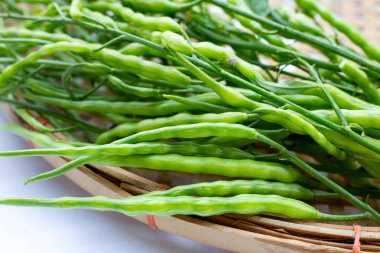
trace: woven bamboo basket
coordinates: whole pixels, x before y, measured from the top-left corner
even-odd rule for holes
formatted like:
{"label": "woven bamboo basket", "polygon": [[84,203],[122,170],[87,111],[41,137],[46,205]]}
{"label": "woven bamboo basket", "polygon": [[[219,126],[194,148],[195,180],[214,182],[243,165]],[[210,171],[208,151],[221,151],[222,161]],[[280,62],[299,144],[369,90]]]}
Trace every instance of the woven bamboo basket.
{"label": "woven bamboo basket", "polygon": [[[346,253],[352,252],[355,232],[352,224],[336,223],[304,222],[269,216],[253,216],[227,215],[207,217],[200,217],[177,215],[172,217],[150,216],[139,216],[134,218],[140,221],[161,230],[220,248],[236,252],[253,252],[258,253],[281,252],[285,253],[298,252],[309,253],[313,252]],[[118,198],[127,197],[140,194],[161,188],[166,185],[175,185],[179,182],[186,183],[203,181],[218,178],[202,175],[190,175],[182,173],[166,172],[155,172],[140,169],[103,166],[90,164],[69,172],[65,175],[75,183],[93,195],[100,195]],[[318,0],[323,4],[330,7],[336,13],[348,21],[365,34],[369,40],[380,43],[380,0]],[[370,223],[361,225],[360,241],[361,245],[361,252],[380,252],[380,227]],[[332,213],[337,212],[351,213],[354,209],[345,207],[343,202],[339,203],[317,203],[318,207],[324,211]],[[55,167],[60,166],[68,162],[65,158],[55,157],[44,157],[47,161]],[[25,124],[13,114],[10,108],[5,108],[11,121],[20,124]],[[292,0],[272,0],[271,5],[276,6],[283,4],[293,4]],[[64,135],[54,134],[56,138],[65,139]],[[379,208],[380,204],[374,203]]]}

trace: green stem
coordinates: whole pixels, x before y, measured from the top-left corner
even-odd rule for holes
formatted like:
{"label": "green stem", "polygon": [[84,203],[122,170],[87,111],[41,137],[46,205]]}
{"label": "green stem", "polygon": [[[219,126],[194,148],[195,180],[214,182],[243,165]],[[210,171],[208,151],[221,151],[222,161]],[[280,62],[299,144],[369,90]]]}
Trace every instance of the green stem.
{"label": "green stem", "polygon": [[329,102],[331,106],[334,110],[343,127],[348,127],[348,125],[347,121],[344,116],[339,107],[327,89],[326,86],[321,80],[318,73],[316,71],[311,65],[302,59],[299,60],[308,68],[308,69],[310,73],[314,78],[319,87],[321,88],[324,94]]}
{"label": "green stem", "polygon": [[320,220],[333,221],[354,221],[363,219],[367,219],[371,218],[371,214],[367,213],[356,214],[350,215],[335,215],[324,213],[320,213]]}
{"label": "green stem", "polygon": [[339,194],[335,193],[318,192],[317,193],[316,191],[313,195],[313,199],[326,198],[340,198]]}

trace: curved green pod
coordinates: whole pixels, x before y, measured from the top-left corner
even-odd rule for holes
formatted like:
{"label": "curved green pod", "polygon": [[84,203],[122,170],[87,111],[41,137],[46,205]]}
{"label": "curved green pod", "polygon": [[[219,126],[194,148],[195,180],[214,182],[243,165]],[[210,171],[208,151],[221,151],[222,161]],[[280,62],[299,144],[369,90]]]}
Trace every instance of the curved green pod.
{"label": "curved green pod", "polygon": [[147,143],[125,144],[90,145],[77,147],[70,146],[62,148],[35,149],[8,151],[0,151],[0,156],[51,156],[79,157],[86,155],[125,156],[136,154],[164,154],[168,153],[179,154],[190,156],[203,156],[218,157],[232,159],[252,159],[254,156],[244,151],[237,148],[231,147],[220,146],[212,144],[199,144],[188,142],[180,143],[151,142]]}
{"label": "curved green pod", "polygon": [[219,215],[228,213],[257,215],[262,214],[271,214],[280,215],[295,219],[308,220],[352,220],[368,218],[369,214],[345,215],[333,215],[322,213],[313,207],[301,201],[274,195],[243,194],[233,197],[226,198],[218,197],[190,197],[186,196],[176,197],[133,197],[118,199],[103,197],[85,197],[79,198],[71,197],[52,199],[24,199],[20,198],[0,200],[0,205],[32,206],[39,207],[50,207],[68,209],[88,209],[102,211],[111,211],[120,212],[128,216],[145,215],[158,215],[165,216],[181,214],[186,215],[195,215],[202,216]]}
{"label": "curved green pod", "polygon": [[[364,128],[380,128],[380,110],[348,110],[342,109],[341,111],[343,114],[348,123],[354,123],[359,125]],[[338,124],[339,120],[337,116],[334,111],[330,110],[314,110],[313,112],[317,115],[321,117],[329,120]]]}
{"label": "curved green pod", "polygon": [[117,138],[126,137],[130,135],[135,133],[159,128],[168,126],[172,126],[197,123],[206,122],[236,123],[245,121],[248,117],[247,113],[233,112],[226,112],[228,113],[215,114],[211,113],[199,115],[195,115],[187,113],[180,113],[175,115],[171,117],[166,117],[151,119],[146,119],[136,123],[126,123],[119,125],[114,128],[110,130],[105,132],[99,136],[96,142],[99,144],[103,144],[112,141]]}
{"label": "curved green pod", "polygon": [[205,182],[193,184],[177,186],[164,191],[155,191],[141,195],[142,197],[149,196],[190,196],[195,195],[205,197],[209,197],[246,194],[272,194],[297,199],[311,199],[315,196],[312,191],[294,183],[271,182],[257,179],[258,180],[239,180],[225,181]]}
{"label": "curved green pod", "polygon": [[99,47],[95,44],[71,42],[58,42],[53,44],[49,44],[44,46],[38,50],[31,53],[13,64],[8,66],[0,75],[0,87],[4,87],[6,81],[19,71],[22,68],[46,56],[59,52],[70,52],[89,55],[102,62],[112,67],[116,67],[127,72],[144,76],[151,79],[162,79],[171,82],[185,84],[190,84],[191,79],[174,68],[162,65],[155,62],[145,60],[135,56],[129,55],[125,55],[117,51],[109,49],[104,49],[100,51],[93,51]]}
{"label": "curved green pod", "polygon": [[182,30],[181,26],[174,20],[172,18],[163,16],[151,16],[145,15],[141,13],[135,12],[132,9],[125,7],[121,4],[116,2],[95,1],[97,2],[92,2],[86,5],[90,9],[103,12],[111,11],[117,16],[121,17],[125,22],[140,28],[155,31],[155,30],[162,31],[167,31],[169,30],[175,32],[181,32]]}
{"label": "curved green pod", "polygon": [[[38,101],[57,106],[62,108],[80,111],[98,113],[106,113],[125,114],[147,116],[163,116],[193,110],[192,107],[173,101],[168,100],[156,102],[133,102],[103,101],[97,100],[79,101],[41,96],[30,94],[23,94],[23,97],[36,101]],[[213,103],[219,103],[220,99],[213,94],[204,94],[192,97],[200,100],[198,101],[203,101]]]}
{"label": "curved green pod", "polygon": [[201,2],[203,1],[201,0],[194,0],[186,2],[176,2],[168,0],[148,0],[150,1],[142,0],[124,0],[123,2],[134,9],[138,11],[145,12],[160,13],[170,15],[170,14],[174,14],[176,12],[184,11],[188,9]]}
{"label": "curved green pod", "polygon": [[218,175],[236,178],[251,178],[267,180],[275,180],[280,182],[289,183],[297,181],[300,177],[300,173],[290,167],[279,163],[256,161],[245,159],[228,159],[212,157],[195,157],[172,154],[166,154],[164,155],[143,155],[123,156],[101,157],[94,160],[94,163],[113,166],[126,167],[137,167],[163,171],[172,171],[190,173],[197,173]]}

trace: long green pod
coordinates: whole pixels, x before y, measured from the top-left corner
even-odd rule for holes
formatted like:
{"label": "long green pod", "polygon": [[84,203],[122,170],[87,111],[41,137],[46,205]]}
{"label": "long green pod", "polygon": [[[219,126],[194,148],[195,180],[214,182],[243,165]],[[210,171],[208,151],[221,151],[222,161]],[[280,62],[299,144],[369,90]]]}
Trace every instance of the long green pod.
{"label": "long green pod", "polygon": [[[365,159],[371,161],[379,161],[380,159],[380,155],[377,153],[369,149],[368,148],[358,144],[354,141],[353,141],[346,136],[335,132],[322,126],[318,126],[318,130],[321,132],[335,144],[339,146],[344,150],[351,156],[353,156],[358,159]],[[366,141],[370,142],[374,145],[380,145],[380,141],[377,139],[372,138],[367,136],[362,136],[364,137]]]}
{"label": "long green pod", "polygon": [[167,117],[151,119],[146,119],[136,123],[125,123],[115,127],[110,130],[105,132],[99,136],[96,142],[99,144],[107,143],[119,137],[126,137],[133,134],[144,131],[149,130],[155,129],[163,127],[205,122],[214,123],[212,122],[231,123],[237,123],[242,122],[248,119],[248,115],[246,113],[234,112],[228,112],[226,113],[216,114],[210,113],[206,114],[196,115],[185,113],[177,114],[171,117]]}
{"label": "long green pod", "polygon": [[347,157],[345,153],[341,150],[320,132],[314,125],[303,119],[303,117],[295,113],[289,113],[285,110],[277,109],[258,109],[253,112],[265,114],[262,116],[263,120],[279,124],[287,128],[296,133],[300,134],[309,135],[317,143],[322,147],[330,154],[334,156],[339,160],[343,160]]}
{"label": "long green pod", "polygon": [[272,194],[295,199],[311,199],[314,197],[314,193],[310,190],[298,184],[292,183],[271,182],[262,180],[233,180],[231,181],[225,181],[205,182],[178,186],[162,191],[155,191],[141,195],[142,197],[151,196],[168,196],[172,197],[179,196],[190,196],[195,195],[203,197],[211,197],[246,194]]}
{"label": "long green pod", "polygon": [[24,58],[9,66],[0,74],[0,87],[4,87],[4,82],[10,78],[19,70],[23,67],[36,61],[42,58],[42,57],[50,55],[56,52],[73,52],[81,54],[91,55],[98,60],[113,67],[119,68],[130,73],[137,74],[153,79],[161,79],[173,82],[186,84],[190,83],[190,78],[173,68],[169,67],[153,62],[145,60],[135,56],[125,55],[122,54],[117,51],[109,49],[105,49],[96,52],[92,51],[98,47],[96,44],[67,42],[60,42],[53,44],[49,44],[44,46],[38,50],[31,53]]}
{"label": "long green pod", "polygon": [[42,149],[7,151],[0,151],[0,156],[49,156],[53,155],[57,156],[74,157],[78,157],[88,155],[95,155],[116,156],[114,155],[126,156],[136,154],[162,154],[171,153],[192,156],[205,156],[226,158],[233,159],[253,159],[254,156],[237,148],[220,146],[211,144],[199,144],[187,142],[183,143],[159,143],[151,142],[149,143],[123,144],[94,145],[79,147],[70,147]]}
{"label": "long green pod", "polygon": [[145,215],[160,215],[165,216],[181,214],[186,215],[195,215],[202,216],[219,215],[228,213],[257,215],[262,214],[272,214],[281,215],[295,219],[318,220],[354,220],[364,218],[368,218],[369,214],[347,215],[333,215],[321,213],[313,207],[301,201],[274,195],[243,194],[233,197],[226,198],[222,197],[191,197],[187,196],[175,197],[133,197],[118,199],[103,197],[84,197],[80,198],[71,197],[52,199],[24,199],[20,198],[0,200],[0,205],[32,206],[39,207],[48,207],[70,209],[86,209],[102,211],[111,211],[120,212],[128,216]]}
{"label": "long green pod", "polygon": [[123,47],[119,50],[118,51],[123,54],[129,55],[142,56],[150,56],[162,58],[165,58],[167,55],[164,54],[159,51],[156,50],[139,43],[131,43]]}
{"label": "long green pod", "polygon": [[366,73],[360,69],[360,67],[352,62],[345,60],[343,60],[339,65],[339,66],[343,73],[347,76],[362,89],[363,92],[365,97],[372,103],[377,104],[375,105],[380,105],[380,94],[375,84],[371,83],[371,82]]}
{"label": "long green pod", "polygon": [[330,104],[325,100],[319,97],[320,96],[310,95],[295,94],[292,94],[288,95],[282,95],[280,96],[294,103],[307,109],[314,110],[324,109],[328,109],[331,108]]}
{"label": "long green pod", "polygon": [[[359,125],[364,128],[380,128],[380,110],[347,110],[343,109],[341,110],[348,123],[354,123]],[[339,121],[334,111],[330,110],[314,110],[313,112],[317,115],[321,117],[329,120],[333,122],[338,123]]]}
{"label": "long green pod", "polygon": [[307,16],[302,13],[298,13],[294,11],[294,9],[287,5],[285,5],[278,9],[278,13],[281,17],[282,18],[290,24],[290,26],[300,31],[312,34],[319,35],[323,35],[324,33],[321,27],[320,27],[311,21]]}
{"label": "long green pod", "polygon": [[0,34],[5,37],[8,38],[20,37],[21,38],[32,38],[49,41],[54,42],[60,42],[64,41],[71,42],[75,42],[79,43],[84,41],[70,36],[70,35],[62,33],[50,33],[43,31],[35,30],[31,30],[19,27],[15,28],[11,27],[6,27],[8,28],[3,28],[0,30]]}
{"label": "long green pod", "polygon": [[170,15],[170,14],[174,14],[176,12],[184,11],[191,8],[195,5],[203,1],[201,0],[194,0],[186,2],[176,2],[168,0],[151,0],[147,1],[143,0],[124,0],[123,2],[138,11],[145,12],[158,13]]}
{"label": "long green pod", "polygon": [[[238,139],[250,139],[254,140],[260,134],[255,130],[238,124],[216,123],[199,123],[197,124],[192,124],[176,126],[172,126],[140,132],[113,142],[113,144],[134,143],[153,141],[164,139],[183,138],[188,138],[192,139],[197,138],[204,138],[218,136],[226,136],[234,137]],[[44,180],[56,177],[65,173],[69,170],[99,158],[100,157],[90,155],[81,157],[53,170],[36,176],[29,179],[26,183]]]}
{"label": "long green pod", "polygon": [[13,107],[13,111],[26,122],[32,127],[39,132],[44,133],[50,133],[54,132],[54,129],[47,127],[39,122],[39,121],[26,110],[22,108]]}
{"label": "long green pod", "polygon": [[11,124],[0,124],[0,129],[3,130],[13,133],[26,139],[30,140],[37,145],[42,147],[57,148],[63,148],[72,147],[71,145],[54,139],[49,136],[45,134],[43,134],[33,131],[28,130],[20,126]]}
{"label": "long green pod", "polygon": [[304,11],[309,14],[312,13],[317,13],[334,28],[346,35],[349,39],[363,50],[368,57],[377,61],[380,62],[380,50],[377,46],[373,44],[367,39],[357,30],[341,19],[328,9],[321,5],[315,0],[295,0],[296,4]]}
{"label": "long green pod", "polygon": [[170,95],[164,94],[163,97],[167,99],[171,100],[190,106],[193,108],[212,113],[222,113],[227,112],[233,110],[233,109],[224,106],[211,104],[209,103],[199,101],[188,98],[183,97],[174,95]]}
{"label": "long green pod", "polygon": [[136,167],[162,171],[172,171],[188,173],[197,173],[217,175],[236,178],[250,178],[268,180],[275,180],[280,182],[289,183],[294,182],[301,178],[300,173],[290,167],[279,163],[262,161],[256,161],[248,159],[229,159],[213,157],[196,157],[173,154],[163,154],[161,155],[140,155],[99,157],[93,161],[95,163],[104,165],[126,167]]}
{"label": "long green pod", "polygon": [[209,87],[215,91],[227,104],[237,107],[245,108],[251,110],[262,107],[260,104],[248,98],[242,94],[238,91],[226,86],[222,85],[210,77],[190,62],[180,55],[174,52],[175,55],[178,61],[186,67],[197,77],[201,80]]}
{"label": "long green pod", "polygon": [[[41,96],[25,93],[22,97],[33,100],[57,106],[62,108],[80,111],[98,113],[105,113],[126,114],[144,116],[162,116],[169,115],[186,111],[193,110],[192,107],[173,101],[168,100],[156,102],[133,102],[103,101],[95,100],[79,101]],[[192,97],[201,101],[213,103],[214,102],[219,103],[220,99],[213,94],[204,94]]]}
{"label": "long green pod", "polygon": [[84,4],[82,0],[72,0],[69,11],[70,16],[75,20],[82,21],[91,21],[96,23],[97,24],[101,24],[108,27],[116,28],[117,26],[113,19],[103,14],[98,12],[94,12],[85,8]]}
{"label": "long green pod", "polygon": [[[315,95],[321,98],[325,99],[325,97],[322,90],[316,86],[314,82],[295,80],[289,80],[282,83],[278,84],[267,82],[264,84],[265,88],[279,95],[303,94],[304,95]],[[373,110],[380,109],[380,107],[377,105],[369,103],[359,98],[352,96],[345,92],[329,84],[325,84],[325,88],[334,100],[338,106],[342,109],[359,110]]]}
{"label": "long green pod", "polygon": [[365,159],[359,159],[359,161],[363,166],[366,171],[371,175],[378,179],[380,178],[380,162],[378,161],[369,160]]}
{"label": "long green pod", "polygon": [[[286,48],[288,47],[281,38],[281,37],[277,35],[269,34],[268,33],[260,24],[254,21],[244,17],[240,15],[233,15],[233,13],[231,13],[233,17],[237,19],[244,27],[250,30],[267,41],[271,44],[282,47]],[[245,4],[245,1],[241,0],[228,0],[228,2],[234,5],[236,5],[245,10],[249,11],[249,7]]]}
{"label": "long green pod", "polygon": [[91,9],[102,12],[112,11],[115,15],[122,18],[126,22],[132,25],[146,29],[154,31],[158,30],[159,31],[167,31],[169,30],[175,32],[182,33],[182,28],[176,21],[169,17],[163,16],[148,16],[141,13],[135,12],[132,9],[125,7],[121,4],[117,2],[95,1],[97,2],[91,2],[85,6]]}
{"label": "long green pod", "polygon": [[255,129],[244,126],[239,124],[221,123],[197,123],[193,124],[189,124],[170,126],[149,130],[137,133],[123,138],[116,141],[115,143],[136,143],[140,142],[153,141],[162,139],[183,138],[188,138],[192,139],[199,138],[203,138],[221,136],[228,136],[232,138],[241,139],[248,139],[255,140],[259,133]]}
{"label": "long green pod", "polygon": [[[30,78],[29,79],[25,81],[23,86],[28,88],[29,89],[34,93],[39,95],[43,95],[47,97],[53,97],[65,99],[71,99],[71,97],[67,90],[60,86],[55,85],[51,83],[45,82],[38,80]],[[105,100],[120,99],[117,97],[112,97],[96,93],[86,97],[86,99],[93,100]],[[75,94],[75,97],[82,97],[86,94],[84,89],[80,89],[70,88],[71,92]]]}
{"label": "long green pod", "polygon": [[140,87],[127,84],[117,77],[113,75],[107,75],[107,79],[115,86],[126,94],[130,94],[145,98],[150,97],[159,97],[161,94],[159,89],[148,88],[144,87]]}

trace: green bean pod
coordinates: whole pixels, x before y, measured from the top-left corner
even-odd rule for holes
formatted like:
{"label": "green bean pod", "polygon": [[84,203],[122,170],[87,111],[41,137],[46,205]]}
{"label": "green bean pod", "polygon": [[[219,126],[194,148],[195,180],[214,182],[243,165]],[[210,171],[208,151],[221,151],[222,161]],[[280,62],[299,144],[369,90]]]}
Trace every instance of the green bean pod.
{"label": "green bean pod", "polygon": [[105,49],[96,52],[92,51],[99,47],[95,44],[63,42],[58,42],[58,43],[46,45],[40,49],[29,54],[29,55],[13,64],[8,66],[0,75],[0,87],[3,86],[5,81],[13,76],[18,70],[27,65],[32,63],[45,56],[50,55],[56,52],[73,52],[81,54],[88,54],[108,65],[119,68],[130,73],[141,75],[151,79],[162,79],[170,82],[186,84],[190,84],[190,78],[173,68],[161,65],[157,63],[145,60],[135,56],[124,55],[115,50]]}
{"label": "green bean pod", "polygon": [[158,196],[156,197],[132,197],[119,199],[104,197],[71,197],[51,199],[25,199],[21,198],[5,199],[0,199],[0,205],[28,206],[73,209],[86,209],[102,211],[113,211],[122,213],[129,216],[144,215],[156,215],[167,216],[179,214],[205,216],[218,215],[230,213],[255,215],[264,214],[271,214],[280,215],[295,219],[314,220],[355,220],[371,217],[367,213],[354,215],[333,215],[322,213],[313,207],[301,201],[274,195],[244,194],[227,198],[221,197],[191,197],[187,196],[173,197]]}
{"label": "green bean pod", "polygon": [[[356,142],[352,140],[346,136],[335,132],[325,127],[316,125],[317,129],[331,141],[331,142],[340,147],[347,153],[352,156],[353,156],[358,159],[364,159],[373,161],[377,161],[380,160],[380,155],[365,147],[356,143]],[[364,136],[362,137],[366,139],[366,141],[373,143],[375,145],[380,145],[380,141],[376,139],[368,137],[369,136]]]}
{"label": "green bean pod", "polygon": [[26,139],[30,140],[38,146],[46,147],[51,148],[63,148],[72,147],[72,146],[68,144],[58,140],[56,140],[45,134],[40,133],[33,131],[28,130],[20,126],[11,124],[0,124],[0,129],[3,130],[7,131],[22,137]]}
{"label": "green bean pod", "polygon": [[[263,38],[271,44],[281,47],[287,48],[288,46],[282,40],[280,36],[268,34],[268,31],[263,28],[260,24],[254,21],[240,15],[234,15],[234,12],[230,14],[235,18],[245,27],[255,33],[259,36]],[[229,3],[247,11],[250,11],[249,7],[246,5],[244,0],[228,0]]]}
{"label": "green bean pod", "polygon": [[77,157],[85,155],[93,155],[116,156],[114,155],[126,156],[136,154],[164,154],[169,153],[193,156],[203,156],[218,157],[232,159],[252,159],[254,156],[237,148],[220,146],[212,144],[198,144],[189,142],[187,143],[148,143],[126,144],[89,145],[91,146],[75,147],[56,148],[42,149],[20,150],[12,151],[0,151],[0,156],[54,156]]}
{"label": "green bean pod", "polygon": [[331,108],[330,104],[325,100],[319,97],[320,96],[310,95],[295,94],[291,94],[289,95],[281,95],[281,97],[286,99],[290,101],[307,109],[312,110],[327,109]]}
{"label": "green bean pod", "polygon": [[359,161],[363,166],[366,171],[371,175],[378,179],[380,179],[380,162],[378,161],[369,160],[363,159],[359,159]]}
{"label": "green bean pod", "polygon": [[284,6],[278,10],[279,15],[285,20],[294,28],[299,30],[300,31],[309,33],[317,35],[323,35],[323,30],[318,26],[310,21],[310,19],[305,15],[301,13],[297,13],[289,6],[286,5]]}
{"label": "green bean pod", "polygon": [[343,60],[339,65],[340,68],[342,72],[361,88],[364,94],[369,101],[377,105],[380,105],[380,94],[377,88],[374,84],[373,85],[365,72],[361,70],[359,66],[347,60]]}
{"label": "green bean pod", "polygon": [[306,134],[313,138],[315,142],[325,149],[328,153],[334,156],[339,160],[343,160],[346,158],[346,154],[324,136],[321,132],[317,130],[315,126],[307,121],[301,116],[295,113],[287,113],[286,111],[279,109],[260,109],[255,111],[257,112],[266,114],[262,118],[267,121],[279,124],[298,134]]}
{"label": "green bean pod", "polygon": [[23,38],[32,38],[44,40],[54,42],[60,42],[64,41],[69,42],[79,42],[77,43],[83,42],[82,40],[74,38],[66,34],[62,33],[49,33],[44,31],[32,30],[25,29],[21,28],[17,28],[7,27],[8,28],[3,28],[0,30],[0,34],[5,37],[8,38],[18,37]]}
{"label": "green bean pod", "polygon": [[29,125],[39,132],[44,133],[51,133],[55,130],[50,128],[49,128],[40,123],[39,121],[26,110],[21,108],[13,107],[13,111],[25,121]]}
{"label": "green bean pod", "polygon": [[161,96],[160,90],[151,88],[149,88],[134,86],[127,84],[120,79],[115,76],[111,75],[107,75],[107,79],[111,82],[110,83],[122,91],[126,94],[130,94],[145,98],[150,97],[157,97]]}
{"label": "green bean pod", "polygon": [[93,161],[94,163],[111,166],[128,167],[136,167],[162,171],[172,171],[188,173],[197,173],[217,175],[235,178],[250,178],[268,180],[275,180],[280,182],[289,183],[294,182],[301,178],[300,173],[288,166],[278,163],[262,161],[257,161],[246,159],[229,159],[213,157],[195,157],[172,154],[163,154],[161,155],[142,155],[120,156],[107,156],[99,157]]}
{"label": "green bean pod", "polygon": [[108,11],[112,11],[115,15],[120,17],[126,22],[138,27],[149,30],[156,31],[154,30],[163,31],[168,31],[168,30],[179,33],[183,31],[180,25],[170,17],[160,16],[149,16],[139,13],[133,11],[132,9],[125,7],[121,4],[116,2],[111,2],[97,1],[88,4],[87,7],[94,10],[104,12]]}
{"label": "green bean pod", "polygon": [[191,55],[193,51],[193,49],[185,39],[180,35],[170,31],[165,31],[160,35],[161,39],[161,45],[165,47],[169,47],[173,50],[178,53],[181,53],[187,55]]}
{"label": "green bean pod", "polygon": [[123,2],[128,5],[132,7],[135,10],[144,12],[159,13],[170,15],[170,14],[174,14],[176,12],[184,11],[188,9],[201,2],[201,0],[193,0],[189,2],[182,2],[184,3],[169,1],[171,0],[151,0],[147,1],[143,0],[124,0]]}
{"label": "green bean pod", "polygon": [[152,56],[161,58],[165,58],[167,56],[166,55],[157,50],[151,48],[139,43],[131,43],[127,45],[119,50],[120,53],[128,55],[143,56]]}
{"label": "green bean pod", "polygon": [[192,107],[192,108],[201,110],[212,113],[222,113],[227,112],[231,110],[232,109],[224,106],[211,104],[206,102],[203,102],[191,99],[192,98],[187,98],[179,96],[171,95],[166,95],[166,94],[162,96],[168,99],[175,101]]}
{"label": "green bean pod", "polygon": [[118,126],[112,129],[101,134],[95,143],[102,144],[107,143],[119,137],[126,137],[133,134],[144,131],[170,126],[182,125],[189,124],[206,122],[213,123],[217,122],[226,123],[237,123],[242,122],[248,119],[248,115],[244,113],[236,112],[229,112],[225,113],[217,114],[212,114],[194,115],[186,113],[181,113],[170,117],[150,119],[143,120],[139,122],[135,123],[125,123]]}
{"label": "green bean pod", "polygon": [[82,0],[73,0],[71,3],[69,11],[70,15],[74,20],[83,21],[92,21],[98,24],[101,24],[110,27],[116,28],[117,26],[113,19],[109,17],[98,12],[94,12],[85,8],[83,3]]}
{"label": "green bean pod", "polygon": [[233,180],[231,181],[225,181],[205,182],[193,184],[177,186],[164,191],[155,191],[141,195],[142,197],[151,196],[168,196],[172,197],[181,196],[190,196],[195,195],[203,197],[214,197],[245,194],[272,194],[295,199],[311,199],[315,196],[312,191],[294,183],[288,183],[288,184],[277,182],[272,182],[261,180]]}
{"label": "green bean pod", "polygon": [[[25,86],[36,94],[41,95],[43,95],[47,97],[52,97],[66,99],[71,99],[71,97],[67,90],[61,87],[45,82],[35,79],[29,79],[25,81]],[[93,94],[91,95],[86,97],[87,99],[92,100],[112,100],[113,98],[111,97],[99,94]],[[70,88],[71,92],[75,94],[75,97],[80,97],[85,95],[85,90],[81,90],[73,88]],[[117,99],[117,97],[114,98]]]}
{"label": "green bean pod", "polygon": [[[341,110],[344,116],[348,123],[354,123],[359,125],[364,128],[380,128],[380,110],[347,110],[343,109]],[[334,112],[330,110],[314,110],[313,112],[317,115],[321,117],[329,120],[333,122],[338,123],[339,121],[338,117],[336,116],[335,112]]]}
{"label": "green bean pod", "polygon": [[[178,53],[174,52],[177,60],[187,68],[198,78],[202,81],[216,93],[228,104],[235,107],[246,108],[244,109],[252,110],[267,105],[260,104],[248,98],[237,90],[231,88],[223,85],[213,79],[209,76]],[[177,45],[172,46],[177,48]],[[173,42],[169,46],[173,45]]]}
{"label": "green bean pod", "polygon": [[170,126],[149,130],[137,133],[118,140],[114,143],[135,143],[142,142],[159,140],[163,139],[182,138],[188,138],[192,139],[197,138],[202,138],[220,136],[227,136],[232,138],[241,139],[246,139],[255,140],[259,134],[256,130],[239,124],[219,123],[197,123],[193,124],[189,124]]}
{"label": "green bean pod", "polygon": [[[267,82],[264,84],[267,89],[279,95],[301,94],[306,95],[314,95],[324,99],[326,99],[324,94],[322,90],[316,86],[314,82],[296,80],[296,81],[290,80],[280,84],[276,84]],[[369,103],[359,98],[352,96],[345,92],[340,89],[328,84],[324,84],[326,89],[336,103],[341,109],[358,110],[376,110],[380,109],[380,107],[377,105]]]}
{"label": "green bean pod", "polygon": [[[125,102],[103,101],[96,100],[76,101],[67,99],[53,98],[25,93],[23,95],[25,98],[49,104],[63,108],[87,112],[100,113],[106,113],[125,114],[145,116],[162,116],[169,115],[194,109],[192,107],[173,101],[145,102]],[[200,101],[219,104],[222,101],[214,94],[203,94],[195,96],[191,97]]]}

